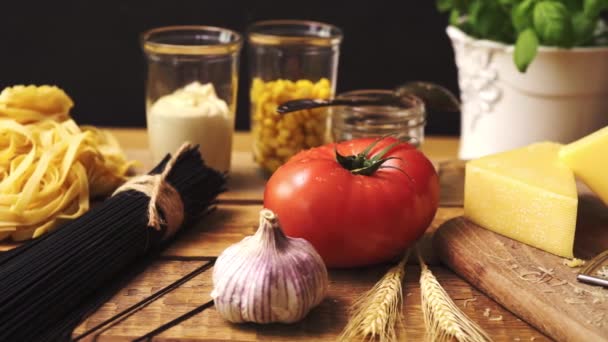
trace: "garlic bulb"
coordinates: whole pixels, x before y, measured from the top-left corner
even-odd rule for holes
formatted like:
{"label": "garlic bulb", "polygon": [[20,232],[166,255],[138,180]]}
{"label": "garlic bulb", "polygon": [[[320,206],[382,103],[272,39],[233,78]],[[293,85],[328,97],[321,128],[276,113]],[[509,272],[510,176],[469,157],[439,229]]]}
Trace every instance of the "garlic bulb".
{"label": "garlic bulb", "polygon": [[281,230],[277,216],[271,210],[263,209],[260,213],[260,224],[256,233],[229,247],[217,259],[213,273],[214,289],[211,294],[218,312],[229,321],[237,323],[243,322],[270,323],[274,322],[289,323],[298,321],[305,317],[310,310],[321,302],[326,295],[328,284],[328,274],[323,260],[309,242],[300,238],[288,238]]}

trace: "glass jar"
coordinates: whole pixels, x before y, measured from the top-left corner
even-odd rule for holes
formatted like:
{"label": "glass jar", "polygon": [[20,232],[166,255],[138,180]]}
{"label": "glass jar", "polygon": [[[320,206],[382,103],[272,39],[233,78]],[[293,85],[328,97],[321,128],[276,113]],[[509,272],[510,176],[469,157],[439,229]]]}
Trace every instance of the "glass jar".
{"label": "glass jar", "polygon": [[398,95],[392,90],[358,90],[340,94],[337,98],[351,99],[355,100],[362,98],[378,100],[387,99],[390,104],[384,105],[344,106],[332,107],[331,112],[331,138],[336,142],[366,137],[380,137],[390,135],[419,147],[424,139],[424,127],[426,123],[426,114],[424,102],[416,96],[409,94]]}
{"label": "glass jar", "polygon": [[238,79],[238,63],[242,40],[238,33],[224,28],[204,26],[173,26],[153,29],[142,34],[142,45],[147,61],[146,100],[146,114],[150,148],[154,162],[158,162],[168,153],[175,153],[184,142],[198,144],[202,155],[207,165],[225,173],[229,170],[235,117]]}
{"label": "glass jar", "polygon": [[323,108],[299,111],[283,115],[276,113],[277,106],[286,101],[305,98],[327,99],[332,97],[335,92],[339,54],[339,48],[342,38],[342,30],[329,24],[309,21],[275,20],[254,23],[248,30],[248,34],[251,80],[250,96],[251,104],[251,124],[254,159],[265,171],[272,172],[298,151],[323,144],[327,125],[326,116],[327,110]]}

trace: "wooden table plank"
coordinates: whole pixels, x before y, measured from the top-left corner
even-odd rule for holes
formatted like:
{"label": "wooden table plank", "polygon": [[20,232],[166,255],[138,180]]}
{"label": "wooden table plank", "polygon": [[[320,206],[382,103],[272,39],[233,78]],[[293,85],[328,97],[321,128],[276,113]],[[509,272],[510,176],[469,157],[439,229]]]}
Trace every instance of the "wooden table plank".
{"label": "wooden table plank", "polygon": [[164,252],[164,256],[179,257],[214,257],[219,256],[224,249],[233,244],[240,241],[245,237],[251,235],[256,231],[259,220],[259,212],[262,207],[262,204],[254,205],[239,205],[221,204],[208,217],[192,227],[186,232]]}

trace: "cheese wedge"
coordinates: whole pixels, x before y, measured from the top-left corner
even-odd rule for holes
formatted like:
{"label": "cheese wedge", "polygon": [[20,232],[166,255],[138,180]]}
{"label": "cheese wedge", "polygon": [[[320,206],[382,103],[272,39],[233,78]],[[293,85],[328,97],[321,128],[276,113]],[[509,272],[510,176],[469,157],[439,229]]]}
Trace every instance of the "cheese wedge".
{"label": "cheese wedge", "polygon": [[608,126],[595,132],[579,140],[565,146],[560,150],[559,157],[573,172],[580,179],[608,205]]}
{"label": "cheese wedge", "polygon": [[559,161],[558,155],[562,145],[548,142],[544,142],[470,161],[466,165],[464,210],[466,217],[476,224],[500,234],[559,256],[572,258],[576,221],[578,200],[574,175],[571,170]]}

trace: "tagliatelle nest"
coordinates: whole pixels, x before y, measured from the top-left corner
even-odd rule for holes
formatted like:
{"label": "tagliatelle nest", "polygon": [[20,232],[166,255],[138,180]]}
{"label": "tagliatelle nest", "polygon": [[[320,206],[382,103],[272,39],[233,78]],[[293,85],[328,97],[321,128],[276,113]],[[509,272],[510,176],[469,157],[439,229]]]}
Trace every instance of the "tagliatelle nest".
{"label": "tagliatelle nest", "polygon": [[78,217],[88,210],[90,197],[108,195],[125,180],[130,165],[115,139],[109,133],[90,127],[80,127],[70,118],[67,112],[73,103],[61,89],[54,87],[17,86],[4,90],[0,95],[0,240],[10,237],[18,241],[37,237],[51,230],[64,221]]}
{"label": "tagliatelle nest", "polygon": [[28,86],[19,85],[5,88],[0,94],[0,118],[7,118],[12,119],[20,123],[28,123],[35,122],[47,119],[52,119],[58,121],[62,121],[69,118],[69,112],[74,104],[71,98],[61,89],[55,86],[47,86],[49,85],[37,86],[32,85]]}

